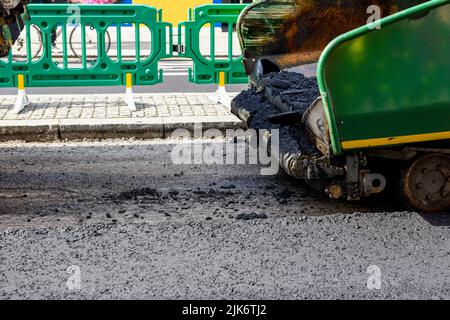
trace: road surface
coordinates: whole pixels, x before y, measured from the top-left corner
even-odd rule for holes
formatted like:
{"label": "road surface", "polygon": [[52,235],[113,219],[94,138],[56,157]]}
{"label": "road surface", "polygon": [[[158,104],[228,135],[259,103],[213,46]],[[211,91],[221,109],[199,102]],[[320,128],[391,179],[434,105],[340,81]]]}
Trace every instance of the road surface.
{"label": "road surface", "polygon": [[430,216],[400,211],[395,202],[384,198],[358,203],[333,202],[280,172],[277,176],[261,176],[257,165],[174,165],[171,156],[175,141],[144,141],[117,141],[41,144],[7,143],[0,146],[0,299],[57,298],[224,299],[376,298],[412,299],[421,298],[450,299],[450,215]]}

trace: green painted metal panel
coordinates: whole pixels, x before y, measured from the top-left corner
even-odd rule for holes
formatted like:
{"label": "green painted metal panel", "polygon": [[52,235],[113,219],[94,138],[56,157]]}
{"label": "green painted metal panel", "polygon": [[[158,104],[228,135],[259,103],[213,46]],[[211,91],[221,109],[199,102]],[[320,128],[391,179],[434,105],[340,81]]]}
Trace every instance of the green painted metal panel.
{"label": "green painted metal panel", "polygon": [[[90,86],[126,85],[126,73],[132,73],[134,85],[151,85],[162,82],[162,71],[158,67],[159,59],[172,57],[172,24],[162,21],[162,12],[152,7],[141,5],[79,5],[35,4],[29,6],[31,20],[26,27],[29,32],[31,24],[38,26],[42,32],[43,52],[37,59],[33,59],[30,49],[31,45],[30,37],[27,37],[27,56],[25,61],[14,61],[11,51],[7,60],[0,60],[0,87],[12,87],[17,85],[17,74],[24,74],[26,87]],[[69,30],[74,23],[80,26],[81,36],[81,51],[79,64],[74,67],[70,64],[68,37]],[[135,56],[131,59],[125,59],[122,54],[123,40],[121,26],[126,24],[134,26],[134,48]],[[51,31],[57,27],[62,28],[63,46],[62,58],[52,57],[51,40]],[[86,53],[86,26],[96,31],[97,39],[97,47],[95,59],[91,60]],[[141,57],[141,49],[140,28],[149,28],[151,47],[146,53],[146,57]],[[113,58],[106,48],[105,34],[108,30],[115,30],[114,35],[117,41],[116,54]]]}
{"label": "green painted metal panel", "polygon": [[319,62],[318,71],[318,80],[325,106],[325,110],[330,127],[333,151],[339,155],[342,151],[341,144],[345,141],[361,140],[425,134],[450,131],[450,0],[433,0],[380,20],[381,30],[373,29],[376,25],[368,25],[352,31],[337,38],[325,49]]}
{"label": "green painted metal panel", "polygon": [[[183,22],[179,24],[179,44],[183,49],[179,56],[189,58],[193,60],[193,69],[189,69],[189,81],[198,84],[208,84],[219,83],[219,72],[225,72],[225,83],[247,83],[248,79],[242,61],[242,56],[237,57],[233,57],[233,28],[236,24],[240,13],[245,9],[247,5],[233,4],[211,4],[197,7],[189,13],[189,21]],[[215,36],[215,32],[220,32],[217,26],[222,24],[228,25],[228,34],[227,38],[228,50],[227,55],[223,57],[219,57],[215,56],[216,49]],[[202,27],[206,25],[210,25],[210,49],[209,47],[210,57],[201,53],[201,41],[200,36]]]}

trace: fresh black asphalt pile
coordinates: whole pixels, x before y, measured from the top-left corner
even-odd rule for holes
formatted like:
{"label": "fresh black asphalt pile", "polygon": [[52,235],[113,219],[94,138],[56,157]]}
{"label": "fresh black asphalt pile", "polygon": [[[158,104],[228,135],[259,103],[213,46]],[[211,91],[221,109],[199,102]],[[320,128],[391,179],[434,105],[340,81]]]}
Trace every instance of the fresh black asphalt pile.
{"label": "fresh black asphalt pile", "polygon": [[[282,103],[290,107],[290,111],[296,111],[305,112],[314,101],[319,97],[320,93],[317,84],[317,78],[315,77],[310,78],[306,77],[302,74],[293,72],[281,72],[276,74],[271,74],[267,77],[273,80],[280,81],[279,86],[275,85],[266,87],[266,91],[270,90],[273,96],[279,96]],[[289,83],[289,87],[282,87],[283,82]]]}
{"label": "fresh black asphalt pile", "polygon": [[[246,122],[247,126],[254,129],[280,129],[280,154],[306,154],[313,155],[318,154],[318,150],[312,145],[308,133],[301,122],[301,117],[308,108],[320,95],[316,78],[308,78],[299,73],[283,71],[279,73],[272,73],[266,76],[260,83],[259,88],[251,88],[238,95],[232,102],[232,112],[242,120]],[[277,123],[269,120],[271,116],[291,113],[293,118]]]}

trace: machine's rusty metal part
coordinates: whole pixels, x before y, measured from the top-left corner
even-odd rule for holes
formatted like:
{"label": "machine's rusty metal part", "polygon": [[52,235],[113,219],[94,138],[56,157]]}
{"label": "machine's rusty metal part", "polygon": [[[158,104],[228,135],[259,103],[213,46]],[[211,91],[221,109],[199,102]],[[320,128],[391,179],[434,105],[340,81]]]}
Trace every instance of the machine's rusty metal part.
{"label": "machine's rusty metal part", "polygon": [[338,184],[332,184],[325,189],[325,192],[331,199],[336,200],[343,198],[345,194],[345,192],[342,186]]}
{"label": "machine's rusty metal part", "polygon": [[331,155],[329,128],[324,112],[323,103],[322,98],[318,98],[307,110],[304,114],[302,121],[311,133],[315,145],[325,156],[330,157]]}
{"label": "machine's rusty metal part", "polygon": [[402,10],[427,1],[423,0],[349,0],[345,1],[337,0],[263,0],[249,6],[242,14],[238,23],[239,35],[244,54],[244,62],[248,74],[252,73],[259,58],[265,58],[282,69],[317,61],[322,51],[333,39],[342,34],[365,24],[369,22],[371,15],[368,11],[369,7],[374,5],[381,9],[381,18]]}
{"label": "machine's rusty metal part", "polygon": [[387,185],[387,181],[386,179],[382,174],[378,173],[372,173],[368,170],[361,170],[360,173],[360,177],[362,189],[362,195],[365,196],[371,196],[369,195],[380,193],[384,191]]}
{"label": "machine's rusty metal part", "polygon": [[402,183],[404,197],[410,206],[421,211],[428,212],[439,212],[450,208],[450,156],[445,154],[428,154],[418,159],[405,171]]}
{"label": "machine's rusty metal part", "polygon": [[290,153],[282,153],[279,160],[280,166],[291,176],[306,182],[311,186],[317,189],[322,189],[326,180],[338,177],[343,177],[345,173],[344,169],[342,168],[331,165],[329,159],[323,156],[317,156],[313,157],[305,155]]}
{"label": "machine's rusty metal part", "polygon": [[346,188],[347,200],[351,201],[360,200],[361,196],[361,190],[359,173],[360,171],[360,160],[358,155],[354,154],[346,156]]}

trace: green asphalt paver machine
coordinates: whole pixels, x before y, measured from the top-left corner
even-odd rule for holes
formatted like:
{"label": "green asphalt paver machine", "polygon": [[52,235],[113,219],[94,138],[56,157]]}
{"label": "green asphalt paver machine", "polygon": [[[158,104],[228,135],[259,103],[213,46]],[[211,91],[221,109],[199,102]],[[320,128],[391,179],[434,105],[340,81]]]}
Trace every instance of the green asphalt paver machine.
{"label": "green asphalt paver machine", "polygon": [[[239,96],[232,102],[232,111],[252,127],[266,129],[269,122],[278,128],[288,128],[287,134],[281,135],[281,145],[288,140],[307,140],[307,146],[300,143],[297,149],[280,149],[280,164],[289,174],[325,191],[331,198],[353,200],[390,190],[398,190],[404,203],[412,209],[424,212],[444,212],[450,207],[450,0],[415,1],[411,0],[371,1],[349,0],[262,0],[250,5],[239,17],[238,29],[246,70],[250,78],[252,95],[258,97],[257,108],[251,108],[252,103]],[[316,75],[317,97],[303,110],[296,109],[288,103],[305,94],[301,87],[290,88],[289,77],[303,66],[316,63]],[[266,122],[253,122],[269,102],[275,111],[266,115]],[[283,74],[284,79],[277,78],[277,74]]]}

